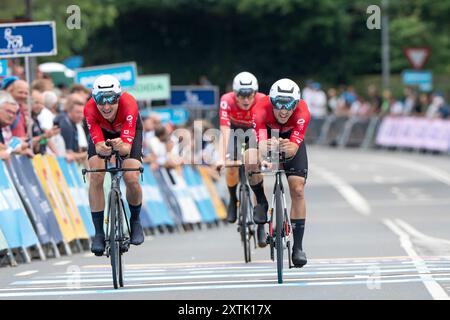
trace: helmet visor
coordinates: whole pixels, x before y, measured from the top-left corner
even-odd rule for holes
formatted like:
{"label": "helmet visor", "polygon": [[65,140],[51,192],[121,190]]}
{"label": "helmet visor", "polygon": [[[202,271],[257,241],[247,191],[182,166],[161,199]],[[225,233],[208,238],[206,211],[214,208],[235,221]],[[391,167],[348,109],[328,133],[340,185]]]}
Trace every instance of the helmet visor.
{"label": "helmet visor", "polygon": [[107,103],[111,105],[117,103],[120,97],[120,94],[116,94],[116,93],[112,91],[107,91],[109,92],[100,92],[93,96],[95,102],[99,105],[106,105]]}
{"label": "helmet visor", "polygon": [[246,89],[241,89],[235,93],[238,97],[247,98],[245,97],[250,97],[256,92],[252,89],[250,88],[244,88]]}
{"label": "helmet visor", "polygon": [[292,97],[280,96],[276,96],[278,97],[272,98],[270,99],[272,104],[275,109],[280,110],[284,108],[289,111],[293,110],[297,105],[298,101],[296,100]]}

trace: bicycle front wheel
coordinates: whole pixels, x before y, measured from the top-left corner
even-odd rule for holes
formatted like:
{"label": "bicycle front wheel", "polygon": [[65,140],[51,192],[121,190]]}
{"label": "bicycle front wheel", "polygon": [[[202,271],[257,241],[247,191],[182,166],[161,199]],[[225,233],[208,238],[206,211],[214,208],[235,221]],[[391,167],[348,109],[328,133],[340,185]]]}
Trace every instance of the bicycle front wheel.
{"label": "bicycle front wheel", "polygon": [[275,229],[276,237],[275,242],[276,246],[277,258],[277,270],[278,282],[279,284],[283,283],[283,250],[284,252],[283,243],[283,231],[284,233],[283,224],[283,216],[282,199],[281,190],[279,185],[277,185],[275,195],[276,207],[275,205],[276,211],[275,210],[276,220],[276,231]]}
{"label": "bicycle front wheel", "polygon": [[240,212],[241,218],[240,216],[241,229],[240,227],[241,235],[241,239],[243,243],[244,250],[244,254],[245,262],[247,263],[251,261],[251,256],[250,237],[248,221],[250,206],[249,200],[249,195],[247,191],[244,186],[241,187],[240,204]]}
{"label": "bicycle front wheel", "polygon": [[109,208],[110,214],[109,222],[110,228],[109,233],[110,253],[110,257],[112,269],[113,283],[115,289],[118,289],[119,286],[121,258],[120,255],[120,249],[118,239],[118,233],[119,227],[118,223],[120,216],[119,214],[118,197],[117,193],[113,191],[110,197],[110,204]]}

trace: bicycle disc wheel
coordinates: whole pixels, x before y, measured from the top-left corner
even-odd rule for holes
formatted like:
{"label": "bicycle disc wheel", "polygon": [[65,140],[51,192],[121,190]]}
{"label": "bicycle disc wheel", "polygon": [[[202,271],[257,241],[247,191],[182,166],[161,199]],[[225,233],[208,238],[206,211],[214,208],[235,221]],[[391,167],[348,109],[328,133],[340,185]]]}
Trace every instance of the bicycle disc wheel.
{"label": "bicycle disc wheel", "polygon": [[278,282],[279,284],[283,283],[283,220],[282,197],[281,192],[279,184],[277,185],[275,196],[276,200],[276,213],[275,211],[276,217],[276,239],[277,264],[277,268]]}
{"label": "bicycle disc wheel", "polygon": [[109,236],[110,246],[110,256],[112,269],[113,281],[114,288],[118,289],[119,284],[120,254],[120,250],[117,239],[117,226],[118,214],[117,210],[119,210],[117,203],[117,195],[114,191],[111,195],[110,209],[110,221],[109,219],[110,227],[110,232]]}

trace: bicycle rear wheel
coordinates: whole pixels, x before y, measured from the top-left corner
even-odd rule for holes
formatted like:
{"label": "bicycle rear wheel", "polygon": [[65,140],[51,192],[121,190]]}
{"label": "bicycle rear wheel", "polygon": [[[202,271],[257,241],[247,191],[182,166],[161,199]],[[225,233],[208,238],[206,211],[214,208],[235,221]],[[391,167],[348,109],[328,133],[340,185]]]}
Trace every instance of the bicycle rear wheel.
{"label": "bicycle rear wheel", "polygon": [[118,289],[119,285],[120,273],[120,266],[121,262],[120,255],[120,249],[118,241],[118,226],[119,214],[118,210],[120,210],[117,204],[118,197],[117,193],[113,191],[110,197],[110,204],[109,209],[110,215],[109,222],[110,228],[109,232],[110,252],[110,257],[112,269],[113,283],[115,289]]}
{"label": "bicycle rear wheel", "polygon": [[275,244],[277,255],[276,253],[277,259],[277,270],[278,282],[279,284],[283,283],[283,250],[284,252],[283,243],[283,234],[284,230],[283,217],[282,198],[280,186],[277,184],[275,195],[275,200],[276,204],[275,209],[276,209],[275,213],[276,217],[276,229],[275,231],[276,235]]}

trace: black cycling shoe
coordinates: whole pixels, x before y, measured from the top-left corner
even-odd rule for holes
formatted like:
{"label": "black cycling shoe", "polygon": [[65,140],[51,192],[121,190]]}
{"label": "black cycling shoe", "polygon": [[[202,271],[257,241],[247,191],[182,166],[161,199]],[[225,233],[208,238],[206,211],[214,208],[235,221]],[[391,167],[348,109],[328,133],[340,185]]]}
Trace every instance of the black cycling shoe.
{"label": "black cycling shoe", "polygon": [[93,239],[92,241],[91,248],[91,252],[95,254],[97,256],[101,256],[104,254],[105,248],[105,235],[103,234],[96,234]]}
{"label": "black cycling shoe", "polygon": [[144,236],[143,229],[141,225],[140,221],[134,221],[130,223],[131,232],[130,239],[130,243],[134,245],[139,245],[143,243],[144,241]]}
{"label": "black cycling shoe", "polygon": [[300,268],[307,264],[307,260],[305,252],[299,249],[294,248],[292,254],[292,262],[294,266],[295,267]]}
{"label": "black cycling shoe", "polygon": [[254,212],[253,219],[256,224],[265,224],[267,221],[267,215],[268,207],[268,203],[263,203],[265,204],[257,204],[254,208]]}
{"label": "black cycling shoe", "polygon": [[258,246],[261,248],[263,248],[267,246],[267,235],[263,224],[259,224],[261,225],[258,225],[257,230]]}
{"label": "black cycling shoe", "polygon": [[233,223],[236,221],[237,217],[237,202],[235,201],[231,201],[230,199],[230,201],[227,208],[227,220],[229,223]]}

